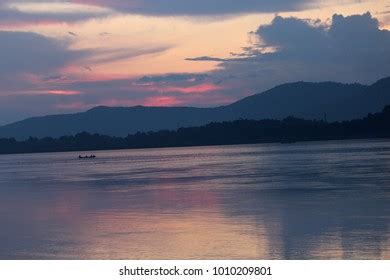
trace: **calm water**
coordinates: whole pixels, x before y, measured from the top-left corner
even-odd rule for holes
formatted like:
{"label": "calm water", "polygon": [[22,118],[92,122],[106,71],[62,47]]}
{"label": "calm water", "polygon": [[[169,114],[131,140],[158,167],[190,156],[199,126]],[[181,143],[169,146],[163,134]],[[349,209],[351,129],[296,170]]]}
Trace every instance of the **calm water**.
{"label": "calm water", "polygon": [[67,153],[0,156],[0,259],[318,259],[390,259],[390,141],[347,141],[339,142],[300,143],[289,145],[281,144],[115,151],[96,152],[97,158],[93,160],[77,160],[78,153]]}

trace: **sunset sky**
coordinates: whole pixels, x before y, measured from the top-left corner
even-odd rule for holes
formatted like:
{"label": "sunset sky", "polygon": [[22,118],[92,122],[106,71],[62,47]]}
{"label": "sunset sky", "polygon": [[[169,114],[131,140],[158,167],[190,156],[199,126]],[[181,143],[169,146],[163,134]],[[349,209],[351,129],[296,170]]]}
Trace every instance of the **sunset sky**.
{"label": "sunset sky", "polygon": [[0,125],[32,116],[83,111],[99,105],[116,106],[196,106],[207,107],[227,104],[249,95],[260,92],[282,83],[302,80],[307,81],[329,81],[371,83],[390,74],[390,0],[240,0],[75,0],[71,1],[19,0],[0,0]]}

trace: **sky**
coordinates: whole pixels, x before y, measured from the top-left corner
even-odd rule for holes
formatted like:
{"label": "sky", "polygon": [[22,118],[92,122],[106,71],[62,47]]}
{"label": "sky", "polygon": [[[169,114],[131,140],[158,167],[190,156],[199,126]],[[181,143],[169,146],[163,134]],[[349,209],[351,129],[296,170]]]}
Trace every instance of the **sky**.
{"label": "sky", "polygon": [[229,104],[246,96],[264,91],[282,83],[298,81],[332,81],[369,84],[379,79],[390,76],[390,0],[197,0],[60,0],[56,1],[36,0],[0,0],[0,125],[20,120],[28,117],[84,111],[97,106],[186,106],[209,107]]}

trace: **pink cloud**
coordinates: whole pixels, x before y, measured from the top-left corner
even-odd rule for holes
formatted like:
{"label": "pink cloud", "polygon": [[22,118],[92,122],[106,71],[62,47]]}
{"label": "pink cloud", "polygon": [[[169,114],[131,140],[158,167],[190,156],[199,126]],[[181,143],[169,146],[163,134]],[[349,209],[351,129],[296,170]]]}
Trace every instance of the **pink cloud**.
{"label": "pink cloud", "polygon": [[47,91],[48,94],[57,95],[78,95],[83,93],[79,91],[69,90],[51,90]]}
{"label": "pink cloud", "polygon": [[157,87],[156,86],[148,87],[148,90],[152,91],[156,91],[162,93],[176,92],[180,93],[189,94],[196,94],[210,92],[225,89],[221,86],[218,86],[214,84],[208,83],[204,83],[206,84],[201,84],[192,86],[184,87],[177,86]]}
{"label": "pink cloud", "polygon": [[128,107],[140,105],[149,106],[171,106],[178,105],[182,103],[182,101],[174,97],[170,96],[154,96],[152,97],[147,97],[143,99],[137,98],[139,99],[110,99],[104,100],[99,104],[93,106],[102,105],[114,107],[119,106],[130,106]]}
{"label": "pink cloud", "polygon": [[159,96],[155,97],[150,97],[146,99],[143,103],[146,106],[173,106],[182,104],[183,102],[176,98],[171,96]]}
{"label": "pink cloud", "polygon": [[83,92],[75,90],[49,90],[40,89],[36,90],[22,90],[17,92],[19,93],[29,95],[57,95],[68,96],[79,95],[83,94]]}

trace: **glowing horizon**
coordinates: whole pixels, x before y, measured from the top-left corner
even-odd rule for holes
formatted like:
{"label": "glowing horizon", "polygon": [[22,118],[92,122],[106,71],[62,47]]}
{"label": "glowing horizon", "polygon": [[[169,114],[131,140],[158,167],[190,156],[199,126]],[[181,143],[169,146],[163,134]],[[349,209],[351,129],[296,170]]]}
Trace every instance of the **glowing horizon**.
{"label": "glowing horizon", "polygon": [[[23,96],[36,94],[36,104],[46,104],[40,107],[42,114],[80,110],[100,105],[127,106],[127,105],[172,106],[178,105],[205,106],[223,105],[282,83],[297,80],[317,81],[322,80],[368,83],[390,74],[388,67],[382,64],[376,72],[363,78],[360,72],[350,73],[329,61],[329,68],[314,73],[305,58],[292,57],[289,52],[286,61],[263,61],[265,47],[270,47],[276,35],[281,33],[270,28],[279,28],[274,21],[277,17],[287,19],[292,17],[304,21],[308,20],[321,32],[321,26],[332,26],[332,15],[337,14],[344,15],[346,24],[361,30],[362,39],[371,40],[368,36],[376,38],[382,29],[382,34],[377,43],[388,47],[388,31],[390,24],[390,7],[383,1],[304,1],[298,0],[276,5],[269,4],[250,7],[245,2],[238,6],[221,5],[220,9],[208,7],[207,2],[188,2],[193,5],[194,13],[186,6],[172,0],[172,12],[148,1],[144,4],[132,0],[120,7],[116,1],[97,1],[25,2],[4,0],[0,2],[0,40],[6,41],[8,46],[0,48],[0,58],[7,58],[4,67],[0,67],[1,81],[0,99],[8,108],[6,113],[0,115],[5,123],[38,113],[36,108],[30,110],[23,105]],[[168,77],[148,86],[138,85],[136,81],[145,76]],[[276,69],[290,62],[290,58],[305,69],[296,69],[285,73]],[[173,74],[188,75],[204,75],[203,79],[168,79]],[[290,44],[291,38],[276,38],[278,44]],[[270,35],[257,31],[266,26],[275,33]],[[367,51],[367,60],[377,47],[373,44]],[[330,70],[333,66],[340,75],[333,75]],[[371,27],[375,20],[379,21],[377,29]],[[361,19],[346,17],[359,14]],[[368,31],[363,33],[365,23]],[[63,97],[53,100],[53,96]],[[390,53],[383,50],[384,55]],[[299,32],[293,35],[299,37]],[[351,63],[350,68],[356,67]]]}

